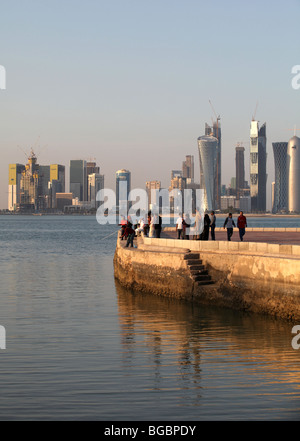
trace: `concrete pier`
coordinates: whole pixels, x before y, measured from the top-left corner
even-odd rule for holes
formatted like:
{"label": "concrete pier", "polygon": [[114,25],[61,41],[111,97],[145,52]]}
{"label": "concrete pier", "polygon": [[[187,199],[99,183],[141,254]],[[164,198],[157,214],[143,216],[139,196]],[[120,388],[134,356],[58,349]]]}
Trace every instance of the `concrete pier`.
{"label": "concrete pier", "polygon": [[[125,286],[159,295],[170,296],[207,304],[270,315],[294,321],[300,320],[300,246],[290,240],[282,243],[278,235],[288,232],[278,231],[261,231],[251,232],[257,234],[270,235],[269,242],[210,241],[180,240],[172,239],[173,232],[168,230],[163,233],[164,237],[160,239],[138,238],[137,248],[126,248],[118,241],[114,260],[116,278]],[[297,235],[296,239],[300,236],[300,232],[290,230],[289,234]],[[246,237],[250,239],[250,231]]]}

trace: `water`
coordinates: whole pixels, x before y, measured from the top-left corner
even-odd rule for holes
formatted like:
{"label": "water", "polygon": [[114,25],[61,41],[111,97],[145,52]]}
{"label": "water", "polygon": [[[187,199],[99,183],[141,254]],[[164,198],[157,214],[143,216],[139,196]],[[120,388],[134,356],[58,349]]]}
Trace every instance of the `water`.
{"label": "water", "polygon": [[183,421],[233,419],[300,420],[300,352],[291,348],[292,324],[267,317],[256,316],[140,294],[125,290],[114,282],[112,259],[114,254],[116,235],[100,240],[118,230],[115,226],[100,227],[93,217],[0,217],[0,257],[1,273],[0,296],[0,325],[5,326],[7,334],[7,351],[0,351],[0,420],[70,420],[131,421],[152,420]]}

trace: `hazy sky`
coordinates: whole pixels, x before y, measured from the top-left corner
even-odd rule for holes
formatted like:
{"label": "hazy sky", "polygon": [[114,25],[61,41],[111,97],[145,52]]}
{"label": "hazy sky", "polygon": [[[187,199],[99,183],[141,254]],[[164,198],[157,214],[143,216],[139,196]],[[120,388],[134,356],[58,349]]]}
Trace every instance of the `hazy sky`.
{"label": "hazy sky", "polygon": [[28,152],[35,144],[40,164],[60,163],[68,166],[70,159],[97,159],[107,187],[115,188],[115,171],[123,167],[132,171],[132,186],[144,188],[146,180],[161,180],[164,186],[169,186],[171,169],[180,169],[186,154],[194,154],[197,181],[199,177],[197,138],[204,134],[205,122],[211,123],[214,114],[209,101],[221,117],[222,131],[222,180],[226,185],[235,174],[235,147],[237,142],[244,142],[247,180],[249,168],[249,136],[250,122],[258,101],[257,118],[261,124],[267,122],[268,158],[268,189],[269,195],[274,173],[272,141],[289,141],[296,123],[300,129],[300,92],[291,88],[292,66],[300,64],[299,37],[300,0],[243,2],[239,1],[163,0],[14,0],[6,1],[0,0],[0,64],[7,69],[7,89],[0,92],[0,208],[7,208],[8,163],[27,162],[22,149]]}

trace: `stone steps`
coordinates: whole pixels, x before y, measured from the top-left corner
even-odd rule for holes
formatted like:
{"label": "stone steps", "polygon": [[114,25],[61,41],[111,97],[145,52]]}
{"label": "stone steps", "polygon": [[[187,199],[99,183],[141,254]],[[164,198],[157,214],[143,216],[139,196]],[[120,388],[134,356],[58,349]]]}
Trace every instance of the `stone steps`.
{"label": "stone steps", "polygon": [[200,259],[200,255],[197,253],[187,253],[184,257],[184,258],[187,262],[188,267],[192,278],[197,286],[204,285],[209,285],[214,283],[208,271],[205,266],[205,265],[202,264],[202,260]]}

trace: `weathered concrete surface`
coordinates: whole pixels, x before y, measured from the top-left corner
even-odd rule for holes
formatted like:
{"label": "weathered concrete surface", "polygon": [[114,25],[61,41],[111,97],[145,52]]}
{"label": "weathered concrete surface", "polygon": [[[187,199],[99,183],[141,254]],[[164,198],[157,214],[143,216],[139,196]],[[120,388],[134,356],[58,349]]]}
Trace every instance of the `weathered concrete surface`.
{"label": "weathered concrete surface", "polygon": [[114,260],[115,277],[125,287],[153,293],[153,294],[184,299],[191,299],[193,291],[193,281],[188,272],[186,259],[184,260],[185,251],[180,250],[177,252],[173,249],[164,248],[160,253],[157,247],[145,247],[141,244],[138,249],[132,248],[125,248],[119,239],[118,239]]}
{"label": "weathered concrete surface", "polygon": [[[150,240],[145,237],[145,243],[140,243],[138,249],[124,249],[118,240],[114,261],[115,265],[115,276],[124,286],[165,296],[175,297],[218,306],[270,315],[294,321],[300,320],[300,256],[291,254],[283,255],[279,246],[270,247],[266,244],[248,245],[242,250],[227,242],[222,243],[206,242],[204,249],[199,247],[200,258],[208,270],[210,275],[215,283],[209,286],[197,286],[189,273],[187,262],[184,257],[188,251],[186,241],[159,239]],[[193,253],[199,243],[194,241]]]}
{"label": "weathered concrete surface", "polygon": [[300,320],[300,259],[277,256],[248,255],[236,253],[213,252],[203,251],[200,256],[216,284],[214,288],[209,290],[198,289],[194,294],[194,299],[206,303],[259,313],[267,314],[286,319],[295,320]]}

